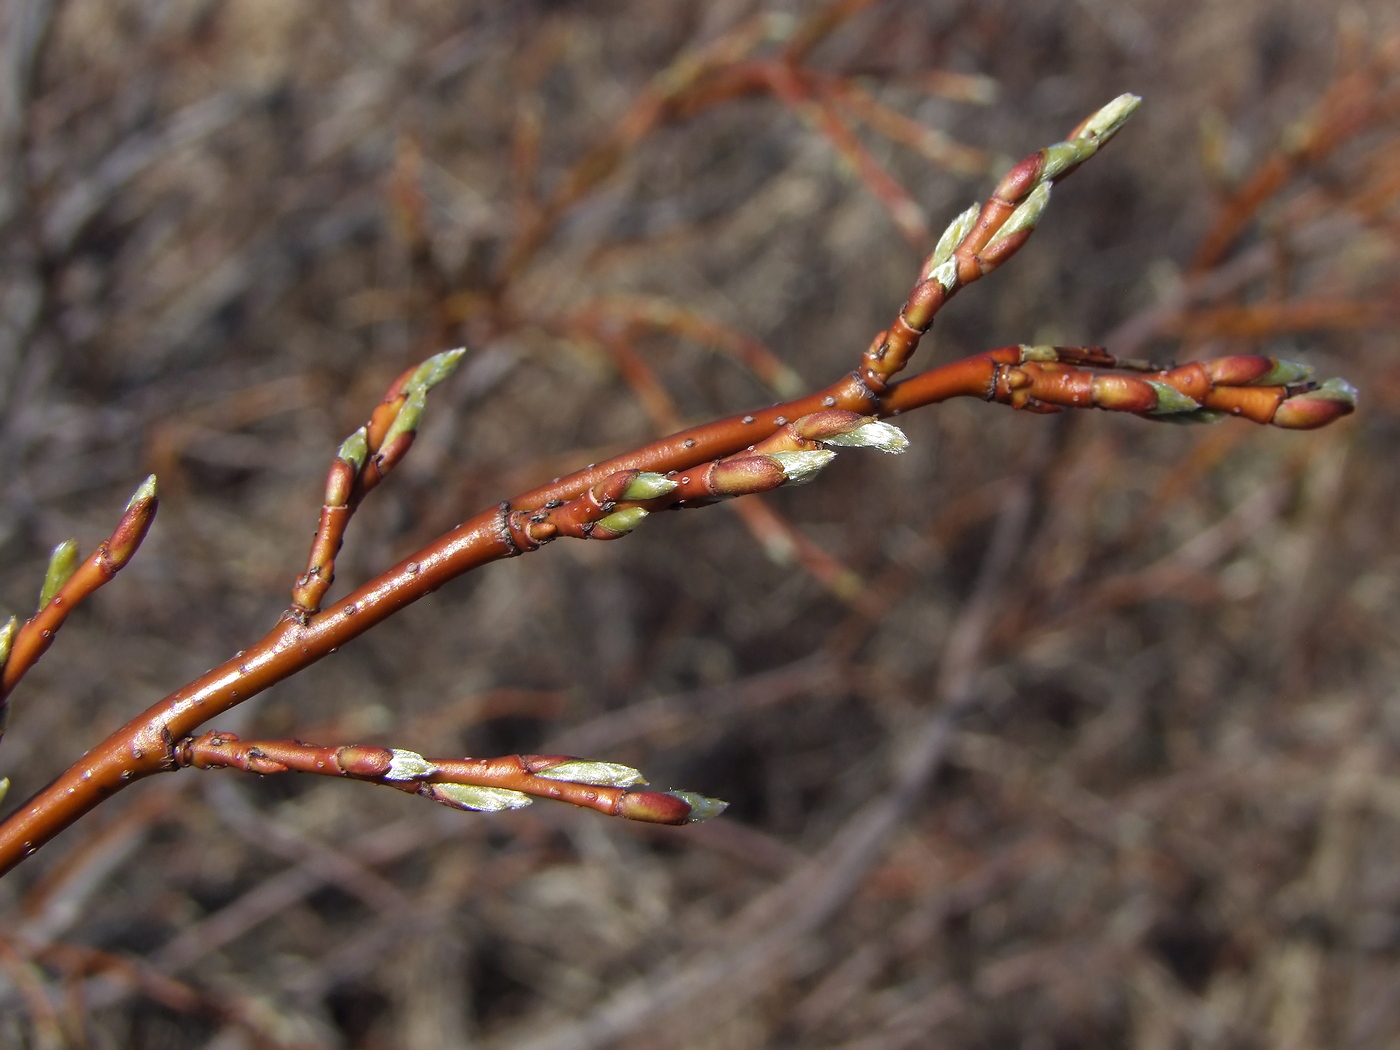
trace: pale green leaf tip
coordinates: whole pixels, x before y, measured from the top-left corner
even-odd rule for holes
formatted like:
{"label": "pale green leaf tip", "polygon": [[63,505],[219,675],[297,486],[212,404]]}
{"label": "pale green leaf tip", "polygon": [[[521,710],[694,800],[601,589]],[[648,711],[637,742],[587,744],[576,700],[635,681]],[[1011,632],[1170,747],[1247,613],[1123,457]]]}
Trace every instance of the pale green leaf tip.
{"label": "pale green leaf tip", "polygon": [[383,774],[386,779],[393,781],[421,780],[438,772],[438,767],[416,752],[399,749],[391,749],[392,756],[389,769]]}
{"label": "pale green leaf tip", "polygon": [[1310,392],[1306,396],[1319,399],[1345,403],[1353,407],[1356,406],[1359,393],[1355,386],[1344,379],[1338,378],[1331,378],[1322,383],[1318,389]]}
{"label": "pale green leaf tip", "polygon": [[483,812],[497,812],[524,808],[532,804],[533,800],[529,795],[512,789],[484,786],[449,784],[442,783],[432,785],[432,790],[440,799],[457,808]]}
{"label": "pale green leaf tip", "polygon": [[1314,373],[1314,367],[1302,363],[1276,359],[1274,367],[1266,374],[1258,379],[1254,385],[1265,386],[1288,385],[1309,380]]}
{"label": "pale green leaf tip", "polygon": [[381,447],[387,449],[403,434],[416,431],[422,416],[426,401],[427,386],[415,386],[410,391],[403,405],[384,436]]}
{"label": "pale green leaf tip", "polygon": [[688,791],[672,790],[669,794],[686,802],[690,807],[690,813],[687,819],[687,823],[697,823],[711,819],[721,814],[728,806],[727,802]]}
{"label": "pale green leaf tip", "polygon": [[461,347],[434,355],[423,362],[415,372],[406,385],[406,389],[419,388],[428,389],[444,381],[455,371],[466,352],[466,347]]}
{"label": "pale green leaf tip", "polygon": [[793,451],[772,453],[771,458],[775,460],[783,471],[788,485],[802,485],[811,481],[835,458],[836,453],[826,450],[813,450],[811,451]]}
{"label": "pale green leaf tip", "polygon": [[641,472],[627,487],[622,494],[622,498],[628,500],[649,500],[670,494],[678,488],[678,483],[662,474],[650,472]]}
{"label": "pale green leaf tip", "polygon": [[69,539],[56,546],[51,554],[41,590],[38,608],[43,609],[61,588],[72,576],[78,567],[79,559],[77,541]]}
{"label": "pale green leaf tip", "polygon": [[536,775],[546,779],[596,786],[617,787],[622,788],[643,785],[647,783],[640,771],[634,768],[615,763],[581,760],[576,759],[564,762]]}
{"label": "pale green leaf tip", "polygon": [[975,203],[958,215],[949,225],[940,237],[934,251],[926,262],[924,278],[929,279],[935,270],[947,262],[958,246],[971,230],[980,212],[980,205]]}
{"label": "pale green leaf tip", "polygon": [[362,426],[346,439],[338,449],[337,458],[348,463],[358,471],[363,467],[368,456],[367,429]]}
{"label": "pale green leaf tip", "polygon": [[1131,117],[1141,105],[1142,97],[1129,93],[1124,93],[1103,107],[1088,120],[1077,138],[1092,136],[1098,139],[1101,144],[1114,136]]}
{"label": "pale green leaf tip", "polygon": [[909,444],[908,436],[897,427],[881,420],[868,420],[847,433],[822,439],[823,444],[845,447],[871,447],[890,454],[900,454],[908,450]]}
{"label": "pale green leaf tip", "polygon": [[126,505],[126,512],[143,503],[149,502],[157,498],[158,494],[157,475],[151,474],[141,484]]}
{"label": "pale green leaf tip", "polygon": [[1148,412],[1153,415],[1166,415],[1187,412],[1194,412],[1202,408],[1198,402],[1166,383],[1150,380],[1145,381],[1154,388],[1157,396],[1157,405]]}
{"label": "pale green leaf tip", "polygon": [[7,796],[10,785],[10,780],[7,778],[0,778],[0,804],[3,804],[6,796]]}

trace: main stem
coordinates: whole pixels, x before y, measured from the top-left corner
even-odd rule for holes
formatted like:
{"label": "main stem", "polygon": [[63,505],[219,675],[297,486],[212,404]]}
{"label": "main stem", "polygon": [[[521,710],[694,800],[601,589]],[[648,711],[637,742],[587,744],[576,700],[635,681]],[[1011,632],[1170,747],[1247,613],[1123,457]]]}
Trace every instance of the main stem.
{"label": "main stem", "polygon": [[258,643],[166,697],[110,735],[0,824],[0,876],[109,797],[140,778],[175,769],[174,744],[212,719],[315,662],[383,620],[461,574],[518,553],[503,522],[508,510],[535,509],[553,500],[571,500],[616,470],[635,469],[662,472],[686,469],[741,450],[767,437],[788,421],[830,407],[883,417],[957,396],[989,396],[998,366],[1019,362],[1019,347],[1007,347],[968,358],[911,378],[875,396],[853,373],[824,391],[765,409],[692,428],[587,468],[479,514],[303,623],[287,615]]}

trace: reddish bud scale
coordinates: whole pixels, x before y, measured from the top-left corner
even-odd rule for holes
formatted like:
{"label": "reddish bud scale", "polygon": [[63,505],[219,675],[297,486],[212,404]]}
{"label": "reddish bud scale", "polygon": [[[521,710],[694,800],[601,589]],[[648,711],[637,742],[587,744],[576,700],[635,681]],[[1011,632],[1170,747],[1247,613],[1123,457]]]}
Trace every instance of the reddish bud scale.
{"label": "reddish bud scale", "polygon": [[159,500],[154,496],[128,507],[109,539],[98,548],[106,551],[105,564],[112,574],[118,571],[127,564],[148,533],[158,507]]}
{"label": "reddish bud scale", "polygon": [[723,496],[736,496],[769,491],[781,485],[788,479],[780,464],[767,456],[757,455],[719,462],[676,479],[680,484],[676,494],[683,499]]}
{"label": "reddish bud scale", "polygon": [[[408,453],[416,437],[416,431],[405,431],[397,436],[390,444],[372,455],[367,465],[364,481],[368,483],[364,486],[366,492],[386,476]],[[373,481],[369,480],[373,474]]]}
{"label": "reddish bud scale", "polygon": [[1146,382],[1138,378],[1118,375],[1093,375],[1092,382],[1093,403],[1098,407],[1107,410],[1137,412],[1149,412],[1158,407],[1158,397],[1156,391]]}
{"label": "reddish bud scale", "polygon": [[790,425],[798,438],[818,442],[830,438],[839,437],[848,433],[865,422],[868,418],[857,413],[839,409],[829,409],[803,416]]}
{"label": "reddish bud scale", "polygon": [[644,791],[636,791],[623,795],[617,808],[617,815],[633,820],[666,825],[682,825],[688,822],[692,807],[684,800],[668,793]]}
{"label": "reddish bud scale", "polygon": [[1274,358],[1258,355],[1234,355],[1206,361],[1201,364],[1210,381],[1214,384],[1229,386],[1245,386],[1253,383],[1270,373],[1278,365]]}
{"label": "reddish bud scale", "polygon": [[337,458],[332,464],[328,472],[323,505],[327,507],[343,507],[349,504],[359,472],[353,464],[343,459]]}
{"label": "reddish bud scale", "polygon": [[1191,362],[1185,365],[1150,376],[1155,380],[1169,384],[1182,393],[1200,402],[1215,388],[1208,370],[1209,362]]}
{"label": "reddish bud scale", "polygon": [[394,756],[390,750],[380,747],[361,745],[351,745],[337,748],[331,757],[337,769],[345,776],[368,778],[381,777],[389,771]]}
{"label": "reddish bud scale", "polygon": [[623,470],[610,475],[594,486],[589,490],[589,494],[599,507],[610,507],[618,501],[641,472],[637,470]]}
{"label": "reddish bud scale", "polygon": [[979,276],[984,276],[1000,266],[1018,251],[1030,239],[1035,227],[1027,227],[1016,232],[979,252],[975,259],[979,269]]}
{"label": "reddish bud scale", "polygon": [[1029,193],[1038,183],[1046,161],[1047,152],[1043,149],[1026,157],[1010,169],[1002,178],[993,193],[993,198],[1005,202],[1016,203]]}
{"label": "reddish bud scale", "polygon": [[994,197],[984,203],[974,226],[955,251],[953,256],[957,261],[957,276],[960,284],[968,284],[978,279],[982,273],[975,258],[1003,225],[1015,209],[1015,203]]}
{"label": "reddish bud scale", "polygon": [[1354,406],[1342,401],[1312,397],[1306,393],[1285,399],[1279,406],[1270,422],[1275,426],[1287,429],[1308,430],[1324,426],[1354,411]]}
{"label": "reddish bud scale", "polygon": [[1257,423],[1266,424],[1273,421],[1275,414],[1287,395],[1285,387],[1216,387],[1201,399],[1205,408],[1252,420]]}
{"label": "reddish bud scale", "polygon": [[416,367],[408,370],[397,379],[382,402],[375,407],[366,426],[366,441],[369,453],[374,454],[379,450],[390,427],[407,399],[399,390],[416,369]]}

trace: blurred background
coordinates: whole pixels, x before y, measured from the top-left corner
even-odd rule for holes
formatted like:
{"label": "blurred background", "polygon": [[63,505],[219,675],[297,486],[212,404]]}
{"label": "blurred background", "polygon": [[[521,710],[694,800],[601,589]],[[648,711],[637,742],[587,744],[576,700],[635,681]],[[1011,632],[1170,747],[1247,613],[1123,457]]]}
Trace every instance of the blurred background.
{"label": "blurred background", "polygon": [[1122,90],[1147,100],[1120,138],[1062,186],[1031,244],[943,312],[915,367],[1014,342],[1092,343],[1159,361],[1255,351],[1307,362],[1362,389],[1358,415],[1314,434],[1249,426],[1173,427],[1098,412],[1039,417],[961,401],[907,415],[908,455],[845,454],[811,487],[652,520],[621,544],[564,542],[458,581],[215,725],[248,736],[380,743],[442,756],[559,751],[639,765],[655,782],[728,799],[724,818],[688,828],[650,828],[546,803],[502,816],[463,814],[362,784],[191,770],[127,790],[0,883],[0,1043],[18,1048],[363,1048],[367,1050],[669,1048],[1386,1047],[1400,1039],[1400,553],[1395,516],[1400,398],[1400,21],[1392,4],[1290,0],[876,0],[872,2],[437,0],[7,0],[0,119],[1,601],[30,611],[50,547],[73,535],[91,550],[146,472],[160,475],[161,515],[134,563],[81,610],[15,697],[0,760],[13,807],[132,714],[259,637],[277,619],[304,564],[330,456],[408,363],[465,343],[464,367],[432,396],[417,446],[353,522],[335,595],[505,496],[671,429],[831,383],[893,317],[936,233],[1017,158],[1052,141]]}

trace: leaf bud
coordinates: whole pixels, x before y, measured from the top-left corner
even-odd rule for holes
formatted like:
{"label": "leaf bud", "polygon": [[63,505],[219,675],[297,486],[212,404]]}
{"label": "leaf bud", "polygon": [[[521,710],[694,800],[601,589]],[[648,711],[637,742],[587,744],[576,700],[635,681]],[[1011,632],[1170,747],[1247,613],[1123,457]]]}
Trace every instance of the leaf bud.
{"label": "leaf bud", "polygon": [[453,808],[482,812],[497,812],[524,808],[532,804],[533,800],[529,795],[515,790],[497,787],[443,783],[431,783],[420,788],[420,794]]}
{"label": "leaf bud", "polygon": [[826,450],[779,452],[770,454],[768,458],[777,461],[789,485],[802,485],[810,482],[835,458],[836,453]]}
{"label": "leaf bud", "polygon": [[79,564],[79,557],[77,541],[72,539],[61,542],[51,553],[39,598],[38,609],[44,609],[60,589],[75,573]]}
{"label": "leaf bud", "polygon": [[641,472],[631,481],[623,492],[621,498],[627,500],[648,500],[667,495],[676,490],[678,486],[677,482],[659,473]]}
{"label": "leaf bud", "polygon": [[623,788],[647,784],[639,770],[624,765],[606,762],[569,759],[535,775],[548,779],[589,785]]}
{"label": "leaf bud", "polygon": [[1166,415],[1185,412],[1194,412],[1202,407],[1199,403],[1167,383],[1151,380],[1144,381],[1156,391],[1157,401],[1155,407],[1149,410],[1150,415]]}

